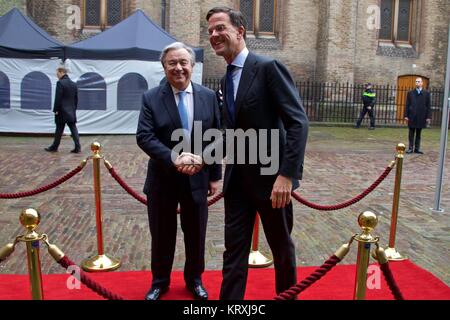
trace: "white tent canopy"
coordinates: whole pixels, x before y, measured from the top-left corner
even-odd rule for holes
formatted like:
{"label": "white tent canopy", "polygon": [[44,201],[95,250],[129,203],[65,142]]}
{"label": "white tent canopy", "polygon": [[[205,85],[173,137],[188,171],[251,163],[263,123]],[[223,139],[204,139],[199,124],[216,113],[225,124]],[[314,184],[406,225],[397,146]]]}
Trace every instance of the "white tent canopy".
{"label": "white tent canopy", "polygon": [[[158,57],[165,46],[177,40],[151,21],[142,11],[138,11],[112,28],[93,37],[64,48],[64,65],[69,71],[69,77],[77,83],[79,100],[77,113],[78,129],[81,134],[135,134],[143,93],[148,89],[158,85],[165,74]],[[41,50],[40,55],[48,59],[37,59],[35,54],[21,54],[19,58],[7,56],[11,50],[2,50],[2,45],[10,36],[2,38],[2,31],[0,31],[0,132],[53,133],[55,128],[53,111],[52,112],[56,82],[56,68],[61,66],[62,60],[51,55],[60,52],[55,49],[56,45],[49,46],[49,51]],[[193,82],[202,83],[203,50],[195,48],[196,60],[193,76]],[[46,35],[47,42],[50,36]],[[41,28],[39,34],[44,32]],[[0,22],[6,15],[0,18]]]}

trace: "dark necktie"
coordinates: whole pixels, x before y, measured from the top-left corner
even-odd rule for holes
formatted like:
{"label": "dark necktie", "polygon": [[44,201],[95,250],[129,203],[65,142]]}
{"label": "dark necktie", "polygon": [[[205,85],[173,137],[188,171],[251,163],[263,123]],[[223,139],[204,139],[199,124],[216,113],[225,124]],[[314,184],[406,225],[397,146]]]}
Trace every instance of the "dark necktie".
{"label": "dark necktie", "polygon": [[226,79],[226,102],[229,117],[233,125],[235,122],[235,110],[234,89],[234,85],[233,81],[232,72],[237,67],[233,65],[229,65],[227,66]]}

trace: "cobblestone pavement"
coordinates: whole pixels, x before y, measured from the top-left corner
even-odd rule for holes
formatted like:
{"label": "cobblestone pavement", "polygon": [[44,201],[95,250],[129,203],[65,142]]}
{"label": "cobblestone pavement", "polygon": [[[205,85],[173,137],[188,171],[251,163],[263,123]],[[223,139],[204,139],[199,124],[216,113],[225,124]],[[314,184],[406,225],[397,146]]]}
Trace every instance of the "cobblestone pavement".
{"label": "cobblestone pavement", "polygon": [[[319,204],[337,204],[354,197],[375,181],[394,157],[396,142],[406,142],[407,129],[354,130],[345,128],[311,127],[306,154],[304,176],[299,191],[304,198]],[[432,213],[438,159],[439,131],[425,130],[423,141],[424,155],[407,155],[405,159],[399,213],[396,248],[418,265],[430,271],[449,285],[450,211],[450,160],[447,156],[441,207],[446,211],[442,214]],[[103,153],[119,174],[133,188],[141,194],[146,172],[147,156],[137,147],[134,135],[81,136],[82,154],[71,154],[72,144],[70,137],[64,137],[58,153],[47,153],[42,149],[52,141],[52,137],[18,136],[0,136],[0,194],[31,190],[50,183],[76,167],[82,159],[91,154],[89,147],[93,141],[99,141],[103,147]],[[92,166],[90,161],[85,169],[69,181],[50,191],[28,198],[0,200],[0,248],[24,232],[18,220],[21,210],[30,207],[37,208],[43,217],[38,231],[48,234],[51,242],[55,244],[77,263],[97,252]],[[379,215],[379,223],[374,233],[380,236],[383,248],[388,244],[394,184],[395,169],[377,189],[360,202],[346,209],[330,212],[315,211],[294,201],[295,224],[293,232],[296,248],[298,265],[320,265],[355,233],[360,231],[356,218],[361,211],[370,210]],[[150,237],[145,206],[130,196],[119,186],[102,165],[101,170],[104,245],[107,255],[121,258],[122,264],[121,270],[150,270]],[[223,200],[210,208],[206,248],[206,269],[221,269],[224,246],[223,235]],[[25,246],[20,243],[12,256],[0,265],[0,273],[27,274]],[[44,273],[62,273],[63,269],[52,260],[45,250],[41,250],[42,269]],[[184,247],[181,233],[179,229],[174,269],[181,270],[184,264]],[[343,264],[356,264],[356,244],[355,244]],[[261,234],[260,251],[265,254],[271,253],[264,238]],[[300,280],[307,275],[299,275]]]}

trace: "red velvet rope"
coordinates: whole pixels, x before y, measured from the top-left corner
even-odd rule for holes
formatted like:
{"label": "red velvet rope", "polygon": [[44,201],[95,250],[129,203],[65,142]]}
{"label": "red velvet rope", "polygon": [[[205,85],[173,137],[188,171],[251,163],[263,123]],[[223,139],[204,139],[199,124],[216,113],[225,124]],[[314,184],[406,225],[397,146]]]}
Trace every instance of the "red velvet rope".
{"label": "red velvet rope", "polygon": [[208,207],[214,204],[224,197],[223,193],[220,193],[216,195],[208,201]]}
{"label": "red velvet rope", "polygon": [[277,300],[291,300],[303,291],[319,280],[335,266],[342,260],[333,254],[327,261],[325,261],[323,265],[317,269],[309,276],[296,285],[281,293],[273,299]]}
{"label": "red velvet rope", "polygon": [[117,173],[113,167],[108,167],[108,170],[112,176],[119,184],[122,188],[137,200],[142,203],[142,204],[147,205],[147,200],[132,189],[128,186],[125,182]]}
{"label": "red velvet rope", "polygon": [[50,184],[31,191],[21,192],[17,193],[3,194],[0,193],[0,199],[10,199],[26,197],[32,196],[49,190],[63,183],[68,180],[81,171],[81,170],[85,167],[80,165],[70,172],[64,176]]}
{"label": "red velvet rope", "polygon": [[329,211],[338,210],[347,207],[356,203],[360,201],[377,187],[388,175],[391,171],[393,167],[388,166],[385,170],[381,176],[368,188],[363,192],[354,198],[340,204],[334,205],[321,205],[315,204],[303,198],[296,192],[292,192],[292,197],[301,203],[311,208],[318,210],[325,211]]}
{"label": "red velvet rope", "polygon": [[397,285],[389,266],[389,262],[382,264],[380,264],[380,268],[382,271],[388,285],[396,301],[397,300],[404,300],[404,298],[398,286]]}
{"label": "red velvet rope", "polygon": [[[126,183],[118,174],[113,167],[108,167],[108,170],[112,176],[119,184],[123,189],[140,202],[144,204],[145,205],[147,205],[147,200],[143,197],[140,195],[129,186]],[[223,193],[219,193],[208,201],[208,206],[210,206],[214,204],[224,197]],[[178,212],[179,214],[179,209]]]}
{"label": "red velvet rope", "polygon": [[[124,300],[124,298],[119,295],[116,294],[103,287],[99,284],[87,276],[85,272],[80,268],[80,281],[89,288],[101,296],[109,300]],[[70,260],[67,256],[65,256],[58,262],[63,268],[67,269],[69,266],[76,265],[75,263]]]}

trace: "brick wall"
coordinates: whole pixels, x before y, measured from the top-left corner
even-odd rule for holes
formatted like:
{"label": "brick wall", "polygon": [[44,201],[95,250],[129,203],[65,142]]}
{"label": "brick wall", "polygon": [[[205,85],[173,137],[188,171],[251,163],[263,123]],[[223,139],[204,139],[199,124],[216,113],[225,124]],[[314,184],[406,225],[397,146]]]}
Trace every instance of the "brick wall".
{"label": "brick wall", "polygon": [[437,0],[415,1],[414,23],[412,27],[413,39],[413,48],[394,48],[390,51],[380,55],[377,30],[369,30],[366,25],[367,19],[367,7],[371,4],[377,4],[377,0],[362,0],[357,15],[361,17],[358,21],[357,46],[355,64],[355,82],[360,83],[367,82],[382,83],[396,85],[398,77],[404,75],[421,75],[429,78],[432,86],[443,86],[445,75],[446,58],[448,35],[448,27],[450,19],[450,2],[446,0]]}
{"label": "brick wall", "polygon": [[179,40],[184,42],[192,46],[198,46],[200,42],[200,27],[201,5],[200,0],[171,0],[169,6],[169,12],[170,18],[168,24],[168,31],[172,34]]}
{"label": "brick wall", "polygon": [[[130,2],[132,7],[131,10],[133,11],[136,9],[140,9],[155,23],[160,26],[161,26],[161,15],[162,9],[161,4],[161,0],[134,0]],[[129,13],[132,14],[132,12]]]}
{"label": "brick wall", "polygon": [[[317,20],[319,15],[317,0],[312,1],[308,0],[286,0],[284,1],[278,1],[278,32],[277,37],[270,39],[254,39],[248,38],[247,41],[248,48],[256,53],[271,56],[281,61],[286,64],[295,79],[313,79],[315,75],[316,58],[317,52],[316,48],[318,28]],[[226,5],[231,7],[238,8],[238,2],[233,0],[223,1],[203,0],[201,6],[200,24],[201,28],[200,44],[205,50],[205,56],[204,75],[207,77],[219,77],[223,75],[225,71],[225,63],[221,57],[217,57],[210,46],[207,34],[207,23],[205,18],[208,10],[215,6]]]}
{"label": "brick wall", "polygon": [[[380,47],[378,43],[378,31],[367,29],[367,7],[373,4],[378,5],[380,0],[278,0],[278,9],[277,36],[270,39],[247,39],[248,47],[254,52],[274,57],[285,63],[296,80],[305,80],[351,82],[362,83],[367,81],[384,84],[396,84],[398,75],[419,74],[429,78],[432,85],[443,86],[448,35],[447,30],[450,17],[450,0],[414,0],[414,13],[412,29],[413,48],[392,48]],[[221,57],[217,57],[210,47],[207,32],[206,12],[212,7],[222,5],[238,8],[239,0],[166,0],[166,30],[179,40],[191,45],[203,47],[205,52],[204,77],[221,77],[225,71],[225,63]],[[27,12],[37,23],[51,34],[66,43],[85,37],[67,29],[65,25],[68,15],[65,11],[70,4],[80,4],[82,0],[27,0]],[[126,15],[130,14],[138,8],[142,9],[156,24],[161,25],[162,0],[126,0]],[[0,10],[7,11],[15,4],[24,6],[26,0],[0,0]]]}
{"label": "brick wall", "polygon": [[16,7],[24,12],[26,11],[26,0],[0,0],[0,15],[3,15],[9,11],[13,8]]}

